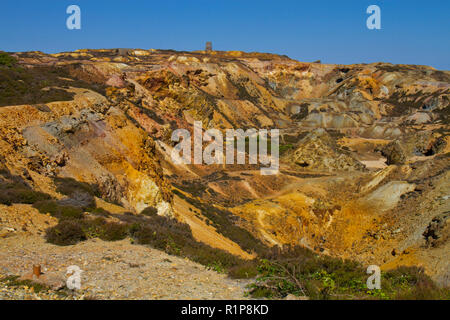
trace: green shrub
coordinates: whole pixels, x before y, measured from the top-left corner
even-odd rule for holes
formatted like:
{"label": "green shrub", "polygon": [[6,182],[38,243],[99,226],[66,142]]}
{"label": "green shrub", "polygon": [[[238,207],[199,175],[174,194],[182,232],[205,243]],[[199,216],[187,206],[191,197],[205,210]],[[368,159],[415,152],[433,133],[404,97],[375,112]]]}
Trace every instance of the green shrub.
{"label": "green shrub", "polygon": [[44,193],[33,190],[21,183],[8,183],[0,185],[0,203],[7,205],[10,205],[14,203],[34,204],[36,202],[44,200],[50,199],[50,196]]}
{"label": "green shrub", "polygon": [[156,209],[158,208],[152,207],[148,207],[144,209],[140,214],[148,216],[153,216],[157,215],[158,210]]}
{"label": "green shrub", "polygon": [[280,145],[279,148],[279,154],[282,155],[286,153],[288,151],[294,148],[294,145],[292,144],[283,144],[285,145]]}
{"label": "green shrub", "polygon": [[[74,93],[59,88],[75,87],[86,88],[104,94],[105,88],[104,83],[96,83],[87,79],[77,79],[79,71],[73,65],[57,66],[42,66],[22,67],[15,63],[15,59],[6,53],[0,53],[0,106],[27,104],[43,104],[54,101],[69,101],[74,99]],[[48,88],[45,90],[41,89]]]}
{"label": "green shrub", "polygon": [[69,196],[74,194],[78,192],[83,192],[88,194],[92,196],[101,196],[97,186],[87,183],[78,181],[72,178],[61,178],[59,177],[54,180],[56,186],[56,190],[61,193]]}
{"label": "green shrub", "polygon": [[100,236],[101,239],[107,241],[116,241],[124,239],[127,237],[128,233],[129,226],[125,225],[126,224],[114,223],[110,222],[103,225],[102,232]]}
{"label": "green shrub", "polygon": [[226,269],[225,268],[220,261],[215,261],[211,263],[210,262],[207,266],[207,269],[212,270],[218,273],[226,273]]}
{"label": "green shrub", "polygon": [[87,239],[86,235],[78,222],[74,220],[62,220],[55,226],[46,230],[46,240],[51,243],[62,246],[73,245],[79,242]]}
{"label": "green shrub", "polygon": [[41,201],[34,203],[33,207],[34,207],[44,214],[49,213],[53,216],[60,219],[80,219],[84,217],[84,213],[82,208],[68,205],[62,205],[58,204],[55,200],[48,200],[46,201]]}
{"label": "green shrub", "polygon": [[81,226],[83,231],[88,239],[95,238],[99,238],[103,237],[104,231],[104,225],[106,224],[106,220],[102,217],[98,217],[94,219],[87,219],[82,221]]}
{"label": "green shrub", "polygon": [[107,217],[111,215],[111,213],[104,209],[99,207],[98,207],[91,209],[90,212],[91,213],[95,215],[98,215],[103,217]]}
{"label": "green shrub", "polygon": [[242,263],[232,267],[229,269],[228,273],[231,278],[240,279],[247,279],[254,278],[256,277],[258,273],[257,266],[257,260],[253,260],[249,261],[245,261]]}
{"label": "green shrub", "polygon": [[0,52],[0,66],[5,66],[10,67],[14,66],[17,62],[16,58],[15,58],[4,52]]}
{"label": "green shrub", "polygon": [[260,287],[256,287],[252,290],[251,295],[252,297],[256,299],[269,298],[267,299],[273,298],[274,291],[269,288]]}
{"label": "green shrub", "polygon": [[59,211],[58,214],[59,218],[64,219],[80,219],[84,217],[84,213],[82,209],[78,207],[68,206],[61,206]]}
{"label": "green shrub", "polygon": [[307,296],[313,299],[444,299],[449,297],[449,289],[439,289],[431,279],[424,273],[423,269],[401,267],[382,274],[380,290],[369,290],[366,285],[367,275],[363,266],[355,261],[345,260],[317,254],[305,248],[296,247],[269,254],[265,258],[260,260],[257,267],[258,275],[256,282],[251,285],[250,292],[254,297],[261,297],[262,293],[269,297],[282,298],[289,294]]}
{"label": "green shrub", "polygon": [[15,287],[26,286],[30,288],[33,288],[33,291],[37,293],[51,290],[51,288],[41,283],[39,283],[29,280],[23,280],[19,279],[19,276],[6,276],[8,277],[0,278],[0,282],[5,284],[10,287]]}
{"label": "green shrub", "polygon": [[46,201],[41,201],[37,202],[33,205],[39,212],[44,214],[49,213],[53,216],[56,216],[57,211],[58,213],[59,206],[55,200],[48,200]]}
{"label": "green shrub", "polygon": [[450,288],[439,288],[429,276],[425,274],[425,269],[418,267],[408,267],[402,266],[396,269],[388,271],[383,274],[384,283],[382,283],[392,295],[394,299],[405,300],[428,300],[443,299],[450,300]]}

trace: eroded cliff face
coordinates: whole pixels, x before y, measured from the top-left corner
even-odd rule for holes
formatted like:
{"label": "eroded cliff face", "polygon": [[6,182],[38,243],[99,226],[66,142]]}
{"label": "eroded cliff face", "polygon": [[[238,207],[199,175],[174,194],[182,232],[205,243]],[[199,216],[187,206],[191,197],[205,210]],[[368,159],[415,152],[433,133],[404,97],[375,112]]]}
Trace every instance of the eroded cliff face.
{"label": "eroded cliff face", "polygon": [[39,104],[2,107],[0,111],[0,121],[2,125],[2,148],[3,162],[11,173],[27,180],[33,188],[52,194],[56,192],[52,186],[52,181],[54,177],[70,178],[97,186],[99,190],[99,197],[111,202],[119,204],[131,211],[139,212],[149,206],[156,206],[162,215],[172,215],[170,204],[172,199],[168,182],[164,179],[161,166],[155,155],[155,143],[143,129],[136,127],[123,111],[116,106],[111,105],[105,96],[88,89],[67,87],[67,91],[74,94],[73,100],[61,102],[50,102],[44,105]]}
{"label": "eroded cliff face", "polygon": [[[74,52],[49,55],[37,52],[16,54],[18,67],[1,69],[0,148],[4,170],[26,182],[32,189],[62,199],[55,185],[55,178],[70,178],[96,186],[99,192],[97,197],[137,214],[147,207],[155,207],[160,215],[174,216],[190,224],[196,239],[244,257],[249,257],[230,236],[224,235],[219,226],[211,226],[211,214],[231,214],[233,223],[247,229],[269,245],[300,244],[319,252],[390,267],[401,265],[420,265],[443,284],[450,284],[449,267],[448,214],[450,210],[449,161],[449,135],[450,73],[423,66],[390,65],[385,63],[346,66],[299,62],[286,57],[268,54],[233,52],[181,52],[157,50],[131,50],[127,56],[119,56],[116,50],[81,50]],[[262,176],[255,165],[208,166],[204,165],[174,165],[170,156],[173,145],[170,139],[173,129],[184,128],[191,130],[194,120],[202,121],[204,128],[281,129],[281,167],[278,175]]]}

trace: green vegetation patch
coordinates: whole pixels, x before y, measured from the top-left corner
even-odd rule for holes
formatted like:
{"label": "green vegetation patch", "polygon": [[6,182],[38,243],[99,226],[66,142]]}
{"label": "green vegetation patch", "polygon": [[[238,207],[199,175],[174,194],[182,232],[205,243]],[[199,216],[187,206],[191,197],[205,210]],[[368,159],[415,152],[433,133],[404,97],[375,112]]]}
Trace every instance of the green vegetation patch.
{"label": "green vegetation patch", "polygon": [[84,216],[83,209],[79,207],[67,205],[63,205],[54,200],[47,200],[45,201],[40,201],[33,204],[33,208],[34,207],[40,211],[38,212],[45,214],[49,213],[53,216],[60,219],[80,219]]}
{"label": "green vegetation patch", "polygon": [[16,58],[12,57],[12,56],[5,52],[1,52],[0,50],[0,66],[4,66],[11,67],[15,65],[16,65],[17,61]]}
{"label": "green vegetation patch", "polygon": [[10,205],[14,203],[32,204],[38,201],[50,199],[50,196],[44,193],[37,191],[33,190],[25,184],[20,182],[4,182],[0,184],[0,203],[6,205]]}
{"label": "green vegetation patch", "polygon": [[68,66],[41,66],[25,67],[16,62],[16,59],[4,53],[0,53],[0,106],[31,104],[43,104],[56,101],[68,101],[73,100],[75,94],[66,90],[70,87],[84,88],[93,90],[103,94],[105,90],[103,85],[86,81],[82,79],[77,79],[72,67]]}
{"label": "green vegetation patch", "polygon": [[251,286],[250,294],[256,298],[266,297],[271,298],[283,298],[289,294],[297,296],[306,296],[312,299],[381,299],[385,300],[392,299],[450,299],[450,289],[441,289],[425,274],[423,269],[415,267],[402,267],[381,274],[381,290],[368,290],[366,283],[368,276],[364,267],[358,262],[325,256],[318,255],[307,249],[298,247],[279,252],[276,256],[261,259],[256,267],[258,274],[256,281]]}
{"label": "green vegetation patch", "polygon": [[34,293],[51,293],[58,296],[63,299],[68,297],[72,294],[69,290],[65,288],[61,290],[53,290],[47,285],[30,280],[21,280],[19,276],[10,275],[0,278],[0,283],[1,283],[9,287],[18,288],[23,287],[32,288]]}
{"label": "green vegetation patch", "polygon": [[93,185],[83,182],[81,182],[71,178],[58,178],[53,179],[56,186],[56,191],[61,193],[65,195],[71,196],[77,193],[85,193],[90,195],[99,197],[101,196],[99,191],[98,186]]}
{"label": "green vegetation patch", "polygon": [[78,221],[72,219],[64,220],[59,222],[55,227],[50,228],[46,230],[46,240],[51,243],[62,246],[73,245],[79,242],[87,239],[86,235],[84,231],[80,225]]}

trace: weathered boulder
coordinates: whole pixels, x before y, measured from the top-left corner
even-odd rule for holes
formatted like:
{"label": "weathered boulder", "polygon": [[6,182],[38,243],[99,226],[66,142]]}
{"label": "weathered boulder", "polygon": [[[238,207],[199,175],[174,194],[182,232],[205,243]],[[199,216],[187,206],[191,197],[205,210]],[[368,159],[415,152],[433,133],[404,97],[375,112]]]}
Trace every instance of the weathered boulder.
{"label": "weathered boulder", "polygon": [[450,212],[445,212],[435,217],[434,217],[427,227],[423,234],[424,239],[425,238],[427,245],[434,247],[438,247],[440,245],[444,243],[448,240],[450,233],[450,218],[449,220]]}
{"label": "weathered boulder", "polygon": [[386,157],[386,162],[388,165],[397,164],[401,164],[405,163],[406,159],[405,151],[404,150],[402,146],[398,140],[396,140],[386,145],[381,151],[382,155]]}
{"label": "weathered boulder", "polygon": [[336,171],[363,170],[365,166],[338,147],[334,139],[323,129],[318,129],[306,135],[299,143],[292,156],[291,160],[297,165],[303,168],[310,170],[327,171],[327,172]]}

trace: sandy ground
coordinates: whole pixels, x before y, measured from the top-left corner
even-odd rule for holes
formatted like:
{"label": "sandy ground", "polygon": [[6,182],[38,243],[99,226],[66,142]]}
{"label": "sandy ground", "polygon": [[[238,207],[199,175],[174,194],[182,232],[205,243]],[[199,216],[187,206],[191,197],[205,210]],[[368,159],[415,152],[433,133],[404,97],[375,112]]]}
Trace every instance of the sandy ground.
{"label": "sandy ground", "polygon": [[[71,246],[61,247],[46,243],[42,236],[17,234],[0,240],[0,278],[9,275],[25,275],[31,273],[33,264],[40,264],[46,278],[51,279],[48,284],[55,285],[65,284],[67,267],[75,265],[83,270],[81,278],[82,283],[81,290],[76,293],[78,297],[82,296],[98,299],[244,299],[247,282],[243,281],[230,279],[225,275],[207,269],[203,266],[185,259],[168,255],[163,252],[143,246],[131,244],[130,239],[114,242],[105,242],[97,239],[93,239]],[[13,289],[2,287],[0,282],[0,299],[38,299],[43,297],[32,293],[24,294],[19,292],[17,296],[12,293]]]}

